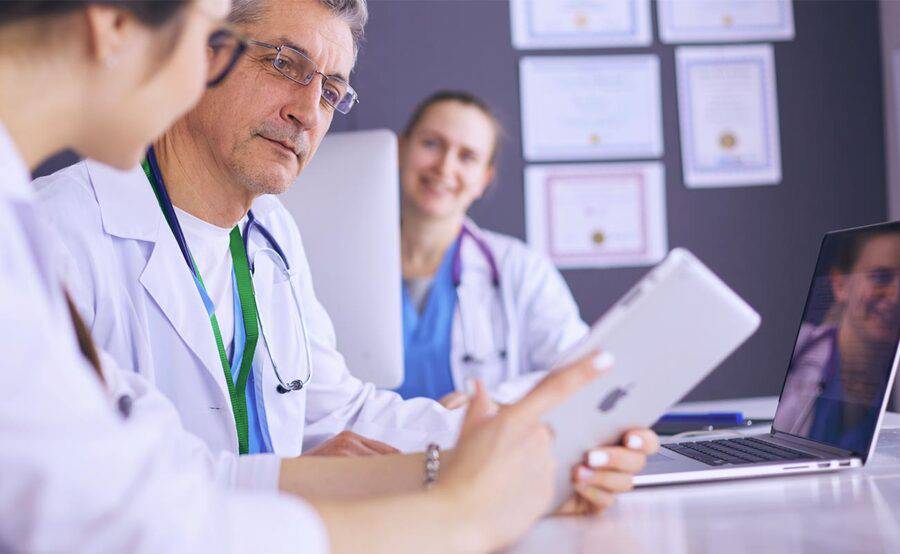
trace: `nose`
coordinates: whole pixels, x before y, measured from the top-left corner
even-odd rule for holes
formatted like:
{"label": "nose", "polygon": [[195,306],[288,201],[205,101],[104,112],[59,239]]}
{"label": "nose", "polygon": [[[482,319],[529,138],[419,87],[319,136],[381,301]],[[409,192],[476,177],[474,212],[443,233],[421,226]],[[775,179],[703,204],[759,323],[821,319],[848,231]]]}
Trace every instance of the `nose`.
{"label": "nose", "polygon": [[442,177],[446,177],[451,175],[455,167],[454,162],[454,157],[451,148],[444,148],[440,154],[436,161],[436,168]]}
{"label": "nose", "polygon": [[324,109],[321,103],[321,79],[320,75],[316,75],[308,85],[301,85],[297,83],[289,83],[293,85],[286,89],[287,98],[282,107],[281,112],[281,117],[305,130],[311,130],[323,123]]}

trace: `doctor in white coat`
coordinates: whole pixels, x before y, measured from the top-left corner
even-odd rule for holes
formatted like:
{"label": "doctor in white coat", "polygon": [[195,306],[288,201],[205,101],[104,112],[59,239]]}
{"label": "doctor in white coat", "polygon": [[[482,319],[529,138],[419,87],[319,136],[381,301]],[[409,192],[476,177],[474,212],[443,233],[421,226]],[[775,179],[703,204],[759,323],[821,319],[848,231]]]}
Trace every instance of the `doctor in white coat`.
{"label": "doctor in white coat", "polygon": [[[312,449],[346,429],[405,451],[423,451],[431,441],[446,447],[454,444],[462,416],[424,398],[408,401],[352,377],[336,347],[330,318],[316,298],[298,228],[282,204],[270,194],[285,191],[312,156],[337,110],[350,110],[356,97],[347,80],[356,58],[356,37],[365,21],[359,2],[322,2],[307,3],[238,3],[233,17],[252,41],[226,81],[208,91],[199,104],[156,142],[143,168],[123,172],[87,160],[36,181],[40,200],[67,245],[71,294],[97,341],[124,369],[144,375],[175,404],[187,429],[204,439],[214,452],[271,453],[290,458]],[[240,264],[232,261],[246,255],[252,291],[249,300],[239,295]],[[244,253],[235,253],[230,242],[233,230],[241,235]],[[240,387],[244,359],[251,363],[244,388]],[[312,74],[317,80],[306,87],[297,81]],[[245,349],[252,334],[256,335],[256,349]],[[251,310],[260,330],[246,318]],[[386,451],[377,441],[365,443]]]}
{"label": "doctor in white coat", "polygon": [[[280,485],[308,494],[375,493],[408,486],[402,478],[373,481],[363,475],[341,482],[322,478],[322,471],[304,471],[299,456],[346,429],[406,451],[422,451],[431,443],[450,447],[455,441],[462,415],[425,398],[405,400],[393,392],[379,391],[351,376],[335,346],[333,327],[315,296],[300,236],[291,217],[272,194],[286,190],[307,163],[326,132],[335,111],[348,111],[356,99],[348,80],[365,17],[364,3],[317,0],[306,2],[238,2],[231,17],[252,40],[226,81],[209,91],[199,104],[156,142],[143,167],[125,172],[85,161],[38,181],[40,202],[63,240],[71,294],[97,341],[125,371],[136,372],[153,383],[177,408],[184,427],[204,440],[214,453],[252,454],[240,468],[252,467],[250,461],[283,458]],[[584,476],[579,512],[609,505],[611,494],[625,489],[644,454],[655,448],[655,439],[638,452],[609,451],[610,465]],[[410,475],[401,468],[420,463],[421,456],[399,458],[394,475]],[[357,437],[369,451],[385,452],[385,445]],[[252,479],[237,472],[232,480]],[[324,454],[341,454],[340,445]]]}
{"label": "doctor in white coat", "polygon": [[398,391],[406,398],[427,396],[453,408],[465,402],[467,379],[482,379],[496,400],[507,402],[519,397],[552,367],[558,356],[588,332],[565,281],[550,261],[515,238],[479,228],[465,213],[484,193],[495,177],[495,162],[503,129],[487,104],[473,94],[460,91],[439,91],[419,103],[402,133],[400,152],[402,196],[402,254],[404,285],[405,382]]}

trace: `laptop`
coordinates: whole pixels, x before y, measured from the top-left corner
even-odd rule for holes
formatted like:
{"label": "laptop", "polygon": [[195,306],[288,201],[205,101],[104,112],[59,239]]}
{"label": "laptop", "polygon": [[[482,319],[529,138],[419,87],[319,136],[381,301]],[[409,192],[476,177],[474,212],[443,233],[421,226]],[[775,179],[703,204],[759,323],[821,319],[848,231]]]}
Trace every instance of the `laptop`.
{"label": "laptop", "polygon": [[337,349],[345,358],[350,372],[361,380],[383,388],[395,388],[403,382],[403,353],[398,170],[397,137],[387,129],[326,134],[316,154],[291,188],[279,197],[298,225],[309,263],[316,295],[332,320],[337,338]]}
{"label": "laptop", "polygon": [[692,439],[663,445],[658,454],[650,457],[644,470],[635,477],[634,486],[643,486],[763,476],[832,471],[863,466],[872,455],[898,363],[898,342],[900,338],[900,221],[827,233],[823,240],[770,433],[729,438]]}

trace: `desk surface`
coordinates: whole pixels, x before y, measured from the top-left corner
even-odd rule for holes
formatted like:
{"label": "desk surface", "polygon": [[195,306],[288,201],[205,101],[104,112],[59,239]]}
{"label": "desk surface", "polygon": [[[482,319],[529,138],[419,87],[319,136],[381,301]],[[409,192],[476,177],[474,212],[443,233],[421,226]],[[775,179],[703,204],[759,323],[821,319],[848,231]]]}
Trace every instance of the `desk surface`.
{"label": "desk surface", "polygon": [[[731,554],[788,552],[792,553],[853,552],[879,553],[900,552],[900,414],[888,413],[885,418],[876,453],[864,468],[814,475],[801,475],[655,487],[637,490],[620,496],[615,506],[598,518],[548,518],[540,522],[510,551],[515,553],[582,552],[638,553],[645,552],[687,553],[726,552]],[[775,397],[742,400],[688,403],[678,407],[687,410],[741,410],[748,416],[772,418],[776,403]]]}

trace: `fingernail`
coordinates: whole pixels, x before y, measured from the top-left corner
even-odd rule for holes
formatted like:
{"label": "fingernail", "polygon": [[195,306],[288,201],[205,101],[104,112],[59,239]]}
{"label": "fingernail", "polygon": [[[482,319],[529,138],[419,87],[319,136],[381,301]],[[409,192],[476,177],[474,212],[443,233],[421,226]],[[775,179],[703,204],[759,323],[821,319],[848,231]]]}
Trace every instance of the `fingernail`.
{"label": "fingernail", "polygon": [[469,377],[465,381],[465,394],[470,396],[474,394],[475,390],[475,383],[474,378]]}
{"label": "fingernail", "polygon": [[627,447],[634,450],[639,450],[643,448],[644,442],[643,438],[637,435],[632,435],[627,438],[626,445]]}
{"label": "fingernail", "polygon": [[583,466],[579,466],[576,473],[576,477],[578,481],[589,481],[595,476],[595,472],[588,468]]}
{"label": "fingernail", "polygon": [[587,462],[589,466],[593,468],[597,468],[605,466],[609,461],[609,455],[605,452],[601,450],[594,450],[589,452]]}
{"label": "fingernail", "polygon": [[594,357],[593,362],[594,367],[599,370],[604,371],[610,369],[614,365],[615,359],[611,353],[607,352],[603,352]]}

